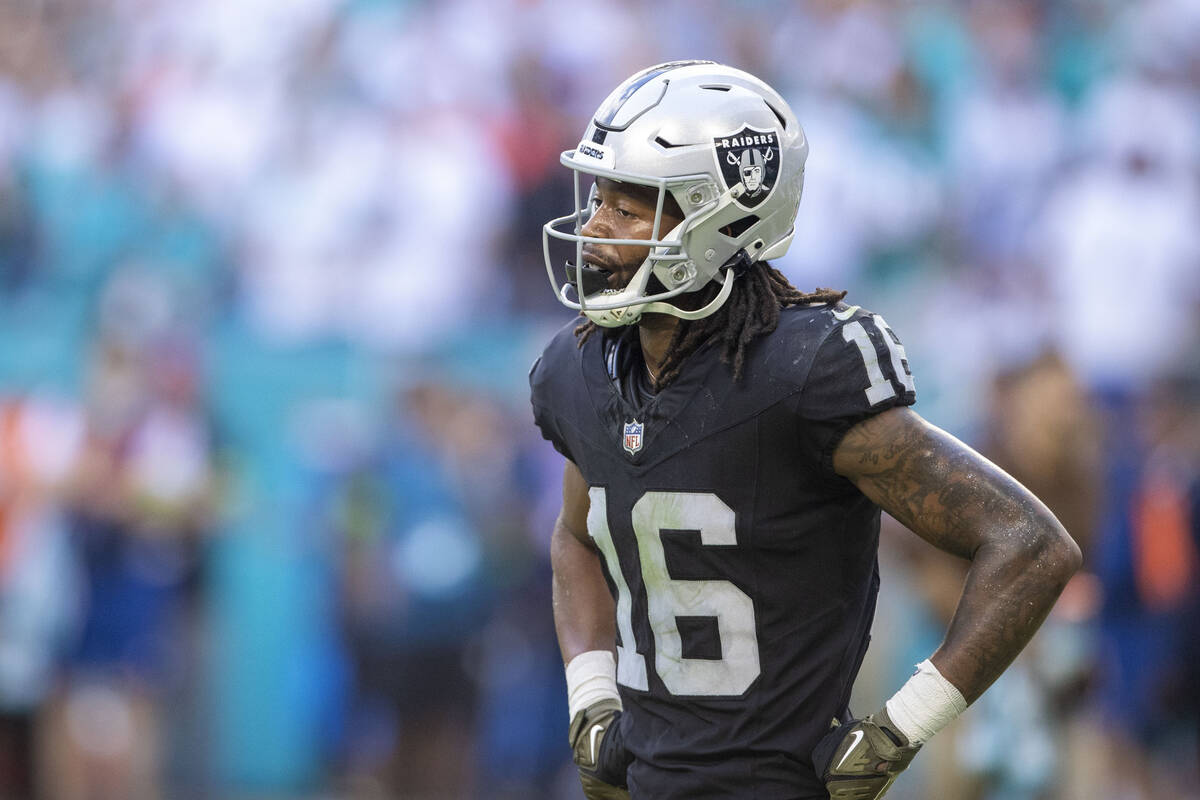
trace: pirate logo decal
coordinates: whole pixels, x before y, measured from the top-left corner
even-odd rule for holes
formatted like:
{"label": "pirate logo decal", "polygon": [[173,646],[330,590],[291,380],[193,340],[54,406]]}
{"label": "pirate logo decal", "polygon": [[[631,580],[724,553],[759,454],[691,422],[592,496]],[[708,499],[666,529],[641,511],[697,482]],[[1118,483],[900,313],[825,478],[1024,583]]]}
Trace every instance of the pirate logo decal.
{"label": "pirate logo decal", "polygon": [[740,207],[750,210],[762,203],[772,193],[779,174],[781,152],[777,133],[772,130],[760,130],[747,125],[734,134],[714,138],[716,157],[725,185],[730,188],[742,185],[742,192],[734,200]]}

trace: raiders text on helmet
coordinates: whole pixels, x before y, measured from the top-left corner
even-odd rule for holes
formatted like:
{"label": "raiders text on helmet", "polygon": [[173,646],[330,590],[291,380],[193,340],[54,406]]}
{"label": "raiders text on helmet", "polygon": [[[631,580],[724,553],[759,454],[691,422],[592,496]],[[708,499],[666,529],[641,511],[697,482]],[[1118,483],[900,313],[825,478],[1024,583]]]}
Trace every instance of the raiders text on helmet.
{"label": "raiders text on helmet", "polygon": [[[627,79],[601,104],[578,147],[562,154],[560,161],[574,172],[575,212],[550,221],[542,228],[546,270],[561,302],[605,326],[633,325],[644,312],[664,313],[695,320],[715,312],[729,296],[735,276],[727,269],[743,252],[750,262],[783,256],[792,240],[809,143],[790,108],[774,90],[748,73],[709,61],[679,61],[654,66]],[[581,173],[588,187],[597,176],[656,188],[659,193],[652,237],[648,242],[582,236],[592,206],[581,191]],[[651,252],[625,288],[613,289],[581,265],[584,241],[610,245],[649,244]],[[568,283],[559,288],[551,263],[550,238],[575,244],[575,261],[567,267]],[[723,286],[713,300],[695,311],[682,310],[669,299],[705,288],[713,280]],[[684,213],[684,219],[673,231],[661,231],[664,200],[668,191]],[[646,294],[652,275],[666,291]]]}

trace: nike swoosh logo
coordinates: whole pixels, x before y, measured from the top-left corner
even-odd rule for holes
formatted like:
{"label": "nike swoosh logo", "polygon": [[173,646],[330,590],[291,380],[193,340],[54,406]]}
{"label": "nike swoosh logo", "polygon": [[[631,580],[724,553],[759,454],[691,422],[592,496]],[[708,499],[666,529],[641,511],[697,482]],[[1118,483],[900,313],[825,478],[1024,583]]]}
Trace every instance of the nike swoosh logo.
{"label": "nike swoosh logo", "polygon": [[856,730],[851,732],[851,736],[855,739],[851,746],[847,749],[842,758],[834,768],[835,769],[840,768],[841,764],[848,758],[861,740],[864,734],[863,730]]}
{"label": "nike swoosh logo", "polygon": [[860,307],[856,305],[847,308],[841,311],[836,311],[832,312],[834,317],[838,320],[843,321],[850,318],[854,313],[860,309]]}
{"label": "nike swoosh logo", "polygon": [[592,727],[590,731],[590,742],[589,746],[591,755],[591,763],[593,767],[596,765],[597,755],[596,750],[597,738],[604,729],[602,725],[597,724]]}

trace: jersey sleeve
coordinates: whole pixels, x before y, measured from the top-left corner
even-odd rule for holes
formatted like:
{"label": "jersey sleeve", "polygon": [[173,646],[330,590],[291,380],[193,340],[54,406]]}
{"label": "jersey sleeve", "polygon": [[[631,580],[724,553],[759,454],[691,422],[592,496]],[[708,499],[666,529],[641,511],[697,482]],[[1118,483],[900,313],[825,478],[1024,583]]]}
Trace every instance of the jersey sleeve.
{"label": "jersey sleeve", "polygon": [[906,352],[900,340],[880,315],[858,310],[831,330],[820,346],[799,396],[798,411],[801,418],[800,431],[801,445],[815,456],[824,471],[832,474],[832,455],[845,433],[858,422],[893,407],[912,405],[916,400],[915,387]]}
{"label": "jersey sleeve", "polygon": [[558,452],[568,459],[574,461],[573,457],[559,426],[556,418],[551,411],[548,395],[551,389],[547,373],[548,369],[544,363],[544,357],[539,357],[532,366],[529,375],[534,422],[544,438],[550,442]]}

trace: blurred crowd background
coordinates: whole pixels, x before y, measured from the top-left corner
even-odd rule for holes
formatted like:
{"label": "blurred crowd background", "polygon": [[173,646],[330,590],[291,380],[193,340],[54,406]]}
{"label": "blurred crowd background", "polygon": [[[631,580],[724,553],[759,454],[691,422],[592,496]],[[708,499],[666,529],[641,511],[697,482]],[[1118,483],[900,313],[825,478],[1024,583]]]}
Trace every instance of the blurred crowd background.
{"label": "blurred crowd background", "polygon": [[[1027,653],[971,711],[931,744],[889,796],[900,798],[1149,800],[1200,796],[1200,9],[1197,0],[976,0],[911,3],[864,0],[593,0],[585,5],[525,0],[3,0],[0,20],[0,798],[575,798],[562,674],[550,613],[548,546],[562,463],[531,425],[525,373],[550,333],[569,320],[544,279],[539,226],[570,209],[570,175],[556,163],[608,91],[632,71],[669,59],[707,57],[756,72],[787,96],[812,141],[798,236],[780,266],[801,289],[832,285],[885,316],[908,345],[922,414],[981,449],[1043,496],[1083,546],[1086,564]],[[884,586],[874,644],[856,691],[858,712],[879,704],[940,641],[965,570],[890,523],[881,552]]]}

